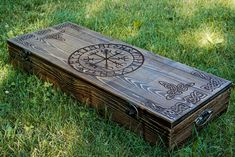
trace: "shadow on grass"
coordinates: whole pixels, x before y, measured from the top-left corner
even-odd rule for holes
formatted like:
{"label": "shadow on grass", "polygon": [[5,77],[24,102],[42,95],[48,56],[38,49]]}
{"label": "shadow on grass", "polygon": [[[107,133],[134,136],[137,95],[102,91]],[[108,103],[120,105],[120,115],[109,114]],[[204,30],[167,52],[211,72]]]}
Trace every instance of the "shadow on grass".
{"label": "shadow on grass", "polygon": [[0,131],[2,145],[0,154],[8,156],[12,154],[19,155],[43,155],[50,154],[53,156],[59,155],[64,156],[89,155],[108,156],[114,154],[120,156],[128,156],[133,151],[143,154],[142,151],[149,151],[153,149],[142,140],[132,133],[107,120],[100,118],[95,111],[86,107],[60,91],[53,88],[51,84],[41,81],[35,75],[28,75],[18,70],[14,70],[10,65],[8,68],[8,73],[1,82],[0,89],[0,97],[1,101],[0,110],[0,120],[1,124]]}

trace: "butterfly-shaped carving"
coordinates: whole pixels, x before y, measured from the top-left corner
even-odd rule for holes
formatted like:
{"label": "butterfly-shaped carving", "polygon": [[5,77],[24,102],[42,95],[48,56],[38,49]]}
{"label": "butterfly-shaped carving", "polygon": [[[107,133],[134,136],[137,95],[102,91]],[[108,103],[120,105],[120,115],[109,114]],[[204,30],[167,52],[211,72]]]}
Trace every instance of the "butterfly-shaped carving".
{"label": "butterfly-shaped carving", "polygon": [[168,100],[174,99],[176,95],[180,95],[184,93],[183,92],[187,91],[189,87],[191,87],[195,85],[195,83],[186,83],[188,84],[181,83],[177,84],[177,85],[163,81],[159,81],[160,84],[166,88],[170,90],[167,91],[166,97],[164,97]]}

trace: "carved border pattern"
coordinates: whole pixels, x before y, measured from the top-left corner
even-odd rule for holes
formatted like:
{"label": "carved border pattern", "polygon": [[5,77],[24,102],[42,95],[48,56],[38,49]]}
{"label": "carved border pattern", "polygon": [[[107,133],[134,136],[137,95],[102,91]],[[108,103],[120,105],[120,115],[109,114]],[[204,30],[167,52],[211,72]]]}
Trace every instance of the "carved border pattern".
{"label": "carved border pattern", "polygon": [[[154,111],[159,113],[171,119],[176,119],[181,116],[183,112],[191,108],[203,99],[207,97],[207,94],[197,90],[195,90],[190,93],[190,94],[183,97],[181,99],[182,102],[178,102],[176,103],[172,106],[168,108],[165,108],[156,103],[144,98],[142,98],[145,106],[148,107]],[[121,75],[123,76],[119,76],[120,79],[122,79],[130,84],[135,86],[136,87],[144,90],[153,94],[157,94],[157,95],[162,92],[161,91],[160,89],[153,88],[145,83],[139,80],[137,80],[133,78],[125,76]],[[183,91],[187,91],[189,87],[191,87],[195,84],[193,83],[189,83],[183,84],[185,83],[180,83],[179,89],[175,91],[179,91],[176,93],[179,95],[183,94]],[[159,81],[159,82],[163,82],[168,84],[168,87],[171,87],[172,85],[177,89],[177,85],[169,83],[163,81]],[[171,100],[174,98],[170,99]]]}
{"label": "carved border pattern", "polygon": [[[47,29],[40,30],[36,32],[33,32],[39,36],[47,35],[43,37],[41,38],[37,38],[35,39],[41,41],[45,42],[44,39],[53,39],[61,41],[65,41],[66,40],[62,37],[62,33],[66,32],[65,31],[63,28],[69,27],[77,31],[80,31],[81,28],[76,25],[75,25],[71,23],[65,23],[52,27],[53,28],[61,31],[54,33],[50,34],[47,33],[54,32],[52,31],[54,30],[49,28]],[[33,34],[28,34],[12,39],[15,41],[27,47],[28,47],[42,51],[44,51],[43,49],[25,40],[27,40],[31,38],[35,38],[35,35]]]}
{"label": "carved border pattern", "polygon": [[178,102],[173,106],[172,106],[169,108],[166,109],[161,113],[171,119],[175,119],[179,116],[185,111],[191,108],[189,104],[187,103],[182,102]]}
{"label": "carved border pattern", "polygon": [[18,39],[21,40],[27,40],[33,38],[35,38],[35,35],[31,34],[27,34],[25,35],[19,36]]}
{"label": "carved border pattern", "polygon": [[64,28],[69,27],[75,30],[80,31],[80,28],[76,25],[69,23],[64,23],[53,27],[54,29],[59,30],[63,29]]}
{"label": "carved border pattern", "polygon": [[186,96],[183,98],[186,102],[194,104],[198,103],[201,99],[203,99],[208,95],[206,94],[196,90],[195,90],[191,93],[189,94],[191,95]]}
{"label": "carved border pattern", "polygon": [[145,105],[147,107],[148,107],[153,110],[160,113],[164,112],[166,109],[167,108],[164,108],[156,104],[150,100],[146,100]]}
{"label": "carved border pattern", "polygon": [[35,35],[33,34],[25,34],[27,35],[23,35],[13,39],[14,41],[25,46],[26,47],[33,48],[31,49],[36,49],[42,51],[44,51],[44,49],[42,49],[42,48],[35,45],[27,41],[24,41],[32,38],[35,38]]}
{"label": "carved border pattern", "polygon": [[41,36],[43,35],[47,35],[45,34],[49,33],[53,31],[50,29],[45,29],[41,30],[34,33]]}
{"label": "carved border pattern", "polygon": [[167,108],[161,113],[171,119],[175,119],[180,116],[183,112],[193,107],[190,105],[192,104],[194,105],[206,97],[207,95],[199,91],[195,90],[194,91],[190,93],[191,94],[184,97],[183,98],[184,102],[178,102],[173,106],[169,108]]}
{"label": "carved border pattern", "polygon": [[61,41],[65,41],[66,40],[62,37],[62,33],[66,32],[64,31],[66,30],[62,30],[59,32],[47,35],[40,39],[44,39],[42,40],[47,39],[53,39]]}
{"label": "carved border pattern", "polygon": [[203,84],[200,88],[213,92],[216,89],[220,87],[221,87],[221,84],[222,86],[225,82],[224,80],[211,75],[209,75],[205,73],[195,70],[190,73],[195,76],[203,79],[208,81],[208,83],[204,85]]}

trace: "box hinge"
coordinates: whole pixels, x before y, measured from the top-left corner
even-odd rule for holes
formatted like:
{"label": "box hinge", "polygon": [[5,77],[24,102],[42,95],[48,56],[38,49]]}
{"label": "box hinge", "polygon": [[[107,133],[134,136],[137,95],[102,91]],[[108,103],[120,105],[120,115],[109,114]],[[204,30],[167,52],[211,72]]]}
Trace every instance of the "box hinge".
{"label": "box hinge", "polygon": [[196,127],[197,126],[202,126],[206,124],[210,119],[213,113],[213,110],[211,109],[207,109],[203,111],[195,120]]}
{"label": "box hinge", "polygon": [[31,62],[30,57],[29,57],[31,54],[31,52],[27,50],[23,50],[21,54],[20,55],[20,56],[22,60],[27,62]]}
{"label": "box hinge", "polygon": [[129,104],[127,109],[126,112],[129,116],[134,117],[137,119],[139,118],[139,113],[137,108],[134,104],[130,103],[127,104]]}

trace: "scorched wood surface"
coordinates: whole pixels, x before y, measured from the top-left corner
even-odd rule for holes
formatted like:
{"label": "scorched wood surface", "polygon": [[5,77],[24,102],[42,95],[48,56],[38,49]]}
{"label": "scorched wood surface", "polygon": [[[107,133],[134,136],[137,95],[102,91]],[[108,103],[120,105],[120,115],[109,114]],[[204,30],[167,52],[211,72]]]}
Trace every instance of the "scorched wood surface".
{"label": "scorched wood surface", "polygon": [[[165,130],[172,128],[201,108],[217,97],[225,92],[231,86],[231,82],[226,80],[174,61],[152,53],[134,46],[112,39],[103,36],[98,33],[68,22],[35,32],[13,38],[8,40],[9,49],[12,60],[17,59],[29,70],[38,68],[38,73],[42,73],[45,78],[54,76],[58,80],[63,80],[54,82],[58,84],[65,84],[62,88],[67,88],[70,92],[76,91],[75,87],[80,83],[75,80],[81,80],[86,86],[77,93],[84,96],[86,101],[92,104],[98,104],[99,98],[104,97],[111,103],[112,97],[116,97],[112,100],[123,102],[115,108],[121,107],[124,104],[129,104],[130,108],[127,114],[134,115],[136,119],[150,119],[159,124],[158,131],[162,129]],[[227,96],[223,104],[227,104]],[[147,117],[143,118],[145,113],[149,114]],[[90,90],[95,92],[91,93],[85,92]],[[47,72],[42,72],[39,67]],[[107,101],[100,101],[107,104]],[[77,96],[80,100],[81,96]]]}

